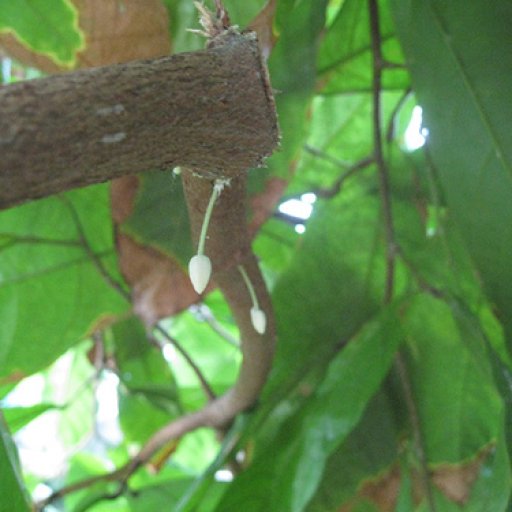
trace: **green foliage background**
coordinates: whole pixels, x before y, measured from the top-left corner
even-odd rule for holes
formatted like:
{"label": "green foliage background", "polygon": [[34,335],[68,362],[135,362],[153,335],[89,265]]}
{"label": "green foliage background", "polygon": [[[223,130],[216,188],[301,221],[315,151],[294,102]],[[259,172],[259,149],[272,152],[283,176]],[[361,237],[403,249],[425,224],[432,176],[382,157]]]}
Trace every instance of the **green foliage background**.
{"label": "green foliage background", "polygon": [[[239,418],[221,446],[211,432],[200,431],[187,437],[157,477],[141,470],[129,481],[130,492],[107,502],[97,499],[113,489],[106,482],[66,498],[63,510],[143,510],[279,512],[381,511],[510,511],[511,473],[509,456],[511,447],[512,235],[512,59],[510,32],[512,5],[508,0],[459,2],[436,0],[379,0],[383,57],[395,65],[384,70],[381,96],[385,160],[390,174],[396,257],[393,299],[384,305],[387,251],[377,168],[372,164],[347,177],[338,193],[318,200],[304,235],[297,235],[291,225],[273,217],[262,228],[253,244],[272,292],[279,334],[275,365],[258,407]],[[71,450],[90,435],[90,390],[57,403],[52,363],[67,352],[75,368],[60,386],[76,390],[95,373],[86,355],[92,327],[103,317],[119,319],[104,333],[119,369],[120,419],[124,440],[101,456],[79,451],[70,458],[68,471],[55,487],[105,471],[107,463],[124,463],[131,443],[141,444],[163,423],[204,403],[200,388],[182,360],[171,367],[147,340],[139,320],[124,317],[130,306],[104,281],[83,245],[83,238],[112,275],[119,280],[106,185],[97,185],[0,212],[0,397],[5,397],[17,382],[37,372],[45,381],[46,399],[30,407],[4,408],[0,429],[0,510],[29,510],[26,486],[32,491],[38,480],[26,473],[24,485],[11,434],[49,411],[60,415],[63,442]],[[258,192],[270,177],[288,180],[287,197],[328,188],[357,162],[372,155],[372,54],[367,1],[355,0],[279,0],[273,28],[280,38],[268,62],[282,129],[282,149],[269,159],[267,169],[251,172],[250,191]],[[0,30],[14,31],[27,46],[69,65],[83,42],[70,2],[52,2],[52,20],[42,21],[33,14],[50,3],[36,0],[19,3],[0,2]],[[162,176],[148,174],[129,231],[186,261],[188,230],[180,186],[168,175],[168,191],[161,186]],[[190,352],[217,392],[227,389],[235,379],[240,353],[193,313],[185,312],[168,322],[170,331]],[[197,23],[190,0],[166,0],[175,52],[196,49],[203,43],[185,30]],[[403,148],[404,134],[414,104],[421,105],[428,136],[426,145],[412,154]],[[262,8],[264,0],[224,1],[234,22],[243,26]],[[247,468],[230,484],[217,481],[214,473],[245,448]],[[364,492],[369,483],[385,488],[385,477],[399,470],[394,499],[386,503]],[[214,292],[205,301],[226,330],[237,335],[222,297]],[[458,499],[448,492],[442,470],[471,476]],[[429,480],[431,502],[418,489],[423,472]],[[171,221],[158,204],[174,204]]]}

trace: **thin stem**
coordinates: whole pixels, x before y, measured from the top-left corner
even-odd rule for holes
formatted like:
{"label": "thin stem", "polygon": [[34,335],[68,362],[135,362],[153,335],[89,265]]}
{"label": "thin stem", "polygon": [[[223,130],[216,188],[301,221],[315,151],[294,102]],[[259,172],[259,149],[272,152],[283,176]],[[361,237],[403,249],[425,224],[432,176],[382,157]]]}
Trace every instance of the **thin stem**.
{"label": "thin stem", "polygon": [[421,429],[421,424],[412,389],[412,386],[406,363],[400,351],[395,358],[395,366],[401,382],[405,398],[407,408],[412,425],[416,455],[418,459],[420,468],[419,472],[422,486],[426,497],[429,510],[433,512],[437,511],[430,481],[430,475],[428,469],[428,463],[424,447],[424,441]]}
{"label": "thin stem", "polygon": [[108,271],[101,260],[94,251],[88,241],[82,224],[77,212],[72,202],[65,195],[60,195],[59,198],[67,207],[75,224],[81,245],[96,268],[107,284],[120,294],[123,298],[129,302],[131,302],[130,294],[123,288],[122,284],[113,278]]}
{"label": "thin stem", "polygon": [[157,323],[154,327],[155,331],[159,332],[163,337],[175,347],[185,360],[195,374],[199,381],[203,390],[207,396],[210,401],[215,399],[216,396],[206,379],[199,368],[195,362],[192,358],[180,343],[165,330],[161,325]]}
{"label": "thin stem", "polygon": [[236,348],[240,349],[240,344],[239,340],[234,337],[217,319],[209,307],[205,304],[195,306],[191,306],[191,310],[199,322],[204,322],[217,334],[228,343]]}
{"label": "thin stem", "polygon": [[357,173],[357,172],[366,168],[375,162],[375,155],[370,155],[360,160],[347,168],[347,170],[339,176],[333,184],[328,188],[320,188],[314,189],[311,191],[321,198],[328,199],[333,197],[337,195],[340,191],[343,185],[347,179]]}
{"label": "thin stem", "polygon": [[[397,251],[394,231],[389,174],[383,155],[381,130],[381,95],[382,71],[389,66],[384,59],[382,54],[378,7],[377,0],[368,0],[371,42],[373,61],[373,129],[374,155],[380,180],[380,192],[385,226],[386,244],[386,284],[384,296],[384,304],[388,304],[392,301],[394,288],[395,262]],[[418,411],[415,402],[411,382],[407,370],[407,366],[402,355],[398,353],[395,358],[395,366],[404,391],[405,399],[413,430],[414,444],[420,466],[421,479],[429,510],[435,512],[436,508],[430,483],[428,468]]]}
{"label": "thin stem", "polygon": [[217,186],[217,184],[214,184],[211,195],[205,214],[201,229],[198,245],[197,255],[204,255],[204,249],[206,240],[206,236],[208,227],[213,210],[214,205],[216,201],[220,194],[220,187]]}
{"label": "thin stem", "polygon": [[395,261],[396,251],[389,179],[389,173],[383,156],[381,129],[381,95],[382,73],[384,62],[381,51],[380,29],[377,0],[369,0],[371,43],[373,59],[373,82],[372,86],[373,106],[373,128],[374,156],[378,172],[380,184],[380,192],[384,218],[386,241],[386,282],[384,296],[384,303],[389,303],[393,297],[394,285]]}
{"label": "thin stem", "polygon": [[253,305],[254,308],[259,309],[259,305],[257,297],[253,286],[243,266],[239,265],[238,269],[243,278],[249,292]]}

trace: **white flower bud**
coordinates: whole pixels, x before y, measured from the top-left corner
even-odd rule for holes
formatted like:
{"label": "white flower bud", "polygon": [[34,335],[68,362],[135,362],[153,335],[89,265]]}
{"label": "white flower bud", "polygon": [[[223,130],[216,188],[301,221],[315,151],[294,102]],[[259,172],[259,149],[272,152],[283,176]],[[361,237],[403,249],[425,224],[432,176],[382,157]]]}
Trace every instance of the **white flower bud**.
{"label": "white flower bud", "polygon": [[190,279],[195,290],[200,295],[205,289],[208,284],[211,274],[212,267],[209,257],[203,254],[197,254],[190,259],[189,266],[189,273]]}
{"label": "white flower bud", "polygon": [[259,334],[264,334],[266,330],[266,325],[267,321],[265,312],[257,307],[252,307],[250,311],[251,321],[254,328]]}

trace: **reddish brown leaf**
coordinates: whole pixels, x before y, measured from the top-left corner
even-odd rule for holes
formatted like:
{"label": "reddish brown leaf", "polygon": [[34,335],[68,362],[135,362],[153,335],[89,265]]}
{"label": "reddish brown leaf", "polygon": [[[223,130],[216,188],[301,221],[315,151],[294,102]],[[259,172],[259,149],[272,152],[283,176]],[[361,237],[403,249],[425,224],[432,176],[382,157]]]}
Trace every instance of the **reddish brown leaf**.
{"label": "reddish brown leaf", "polygon": [[445,464],[436,468],[433,473],[432,477],[432,481],[445,496],[450,500],[460,505],[464,505],[468,501],[471,490],[479,474],[481,466],[494,447],[490,445],[482,450],[477,457],[470,461],[460,464]]}
{"label": "reddish brown leaf", "polygon": [[253,20],[248,24],[248,29],[255,31],[257,33],[260,50],[265,60],[268,58],[277,41],[277,37],[274,32],[273,27],[275,13],[277,2],[276,0],[269,0],[263,8]]}
{"label": "reddish brown leaf", "polygon": [[193,289],[188,276],[177,261],[155,248],[141,244],[120,231],[120,225],[128,218],[132,211],[139,183],[138,178],[129,176],[113,181],[111,186],[112,216],[117,229],[116,242],[119,264],[122,275],[132,290],[132,300],[135,313],[148,325],[152,325],[160,318],[173,315],[185,309],[198,300],[198,296]]}

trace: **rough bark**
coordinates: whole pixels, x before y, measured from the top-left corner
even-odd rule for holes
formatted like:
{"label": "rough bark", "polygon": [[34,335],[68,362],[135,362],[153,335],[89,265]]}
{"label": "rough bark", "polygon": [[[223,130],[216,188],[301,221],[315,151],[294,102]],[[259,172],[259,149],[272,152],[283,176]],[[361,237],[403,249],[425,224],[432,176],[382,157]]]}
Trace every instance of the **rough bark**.
{"label": "rough bark", "polygon": [[242,171],[261,165],[262,159],[270,154],[277,144],[277,124],[274,105],[264,66],[261,61],[255,35],[227,32],[206,50],[157,59],[92,69],[0,87],[0,208],[5,208],[24,201],[142,171],[168,168],[179,165],[189,167],[208,177],[236,175]]}

